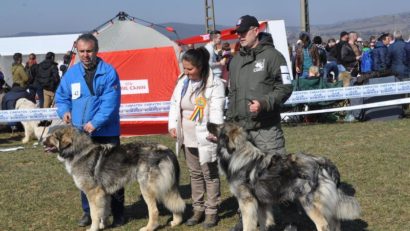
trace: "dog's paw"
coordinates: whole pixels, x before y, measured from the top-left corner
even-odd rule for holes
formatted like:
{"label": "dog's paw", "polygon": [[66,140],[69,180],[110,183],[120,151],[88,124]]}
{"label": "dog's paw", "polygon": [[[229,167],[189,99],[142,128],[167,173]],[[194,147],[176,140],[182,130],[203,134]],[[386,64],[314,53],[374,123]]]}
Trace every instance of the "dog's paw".
{"label": "dog's paw", "polygon": [[147,226],[144,227],[139,229],[139,231],[148,231]]}
{"label": "dog's paw", "polygon": [[97,229],[99,228],[95,229],[91,227],[88,229],[85,230],[88,231],[99,231],[99,229]]}
{"label": "dog's paw", "polygon": [[173,221],[175,220],[172,221],[169,223],[171,227],[174,227],[180,224],[182,222],[178,221]]}
{"label": "dog's paw", "polygon": [[169,223],[170,226],[173,227],[174,227],[181,224],[182,222],[182,216],[176,216],[178,217],[174,217],[174,219],[170,222]]}
{"label": "dog's paw", "polygon": [[25,144],[29,142],[29,138],[28,137],[24,137],[22,140],[22,143]]}
{"label": "dog's paw", "polygon": [[108,228],[108,220],[106,219],[102,220],[101,220],[99,224],[99,229],[102,230],[106,228],[107,226]]}
{"label": "dog's paw", "polygon": [[139,229],[139,231],[152,231],[156,230],[159,226],[159,224],[155,224],[157,225],[149,226],[151,227],[146,226],[142,228]]}

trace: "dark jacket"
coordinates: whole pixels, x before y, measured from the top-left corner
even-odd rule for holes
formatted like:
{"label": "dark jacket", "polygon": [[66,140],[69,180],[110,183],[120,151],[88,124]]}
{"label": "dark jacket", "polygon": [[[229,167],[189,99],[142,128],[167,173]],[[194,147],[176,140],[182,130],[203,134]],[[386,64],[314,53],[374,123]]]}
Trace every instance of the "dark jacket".
{"label": "dark jacket", "polygon": [[55,92],[57,88],[60,81],[60,79],[58,71],[57,63],[54,62],[50,60],[45,60],[39,64],[38,67],[37,71],[36,80],[37,84],[46,90]]}
{"label": "dark jacket", "polygon": [[[296,50],[296,54],[295,65],[301,72],[302,73],[304,71],[310,71],[308,70],[303,70],[303,64],[304,60],[303,51],[304,47],[302,46],[298,46]],[[319,67],[320,65],[320,58],[318,49],[316,45],[310,44],[309,47],[309,53],[312,58],[312,64]]]}
{"label": "dark jacket", "polygon": [[358,66],[358,62],[356,59],[356,55],[352,47],[349,43],[344,43],[341,50],[341,61],[343,66],[349,71],[351,71],[357,64]]}
{"label": "dark jacket", "polygon": [[[259,43],[256,48],[250,49],[241,48],[240,52],[234,56],[230,64],[229,81],[230,79],[230,92],[228,96],[229,100],[228,109],[226,116],[227,121],[235,121],[241,124],[246,129],[254,129],[276,125],[279,125],[281,120],[280,113],[281,106],[290,96],[292,92],[292,84],[283,84],[282,78],[286,73],[282,74],[281,69],[287,70],[287,65],[284,57],[279,51],[275,49],[269,38],[260,38]],[[251,114],[249,110],[249,100],[256,100],[260,101],[261,107],[261,112],[257,115]]]}
{"label": "dark jacket", "polygon": [[406,44],[403,39],[396,39],[395,42],[388,47],[388,58],[387,60],[389,61],[388,66],[390,66],[393,72],[397,73],[401,76],[406,76],[408,73],[408,68],[405,62],[406,57],[405,50],[405,46]]}
{"label": "dark jacket", "polygon": [[33,64],[31,67],[27,64],[26,63],[25,70],[29,78],[28,81],[28,85],[34,86],[35,81],[37,73],[38,65],[39,64]]}
{"label": "dark jacket", "polygon": [[35,103],[35,92],[29,92],[29,90],[20,86],[16,83],[4,96],[2,100],[2,110],[11,110],[15,109],[16,101],[21,98],[25,98]]}
{"label": "dark jacket", "polygon": [[408,70],[409,75],[410,73],[410,42],[407,42],[405,45],[404,50],[405,48],[405,65],[406,63]]}
{"label": "dark jacket", "polygon": [[341,52],[342,48],[345,44],[349,44],[345,41],[340,41],[340,42],[336,44],[336,54],[337,62],[338,64],[342,64],[343,63],[342,61],[342,57]]}
{"label": "dark jacket", "polygon": [[388,62],[389,64],[388,57],[388,47],[381,42],[382,41],[377,41],[373,50],[372,55],[373,61],[373,65],[372,70],[375,71],[383,71],[387,69],[388,69]]}
{"label": "dark jacket", "polygon": [[327,53],[325,47],[322,45],[320,45],[316,44],[317,49],[318,51],[320,63],[320,67],[324,67],[325,64],[326,66],[327,60]]}
{"label": "dark jacket", "polygon": [[326,49],[327,61],[336,62],[337,62],[337,49],[336,45],[332,47],[329,47],[328,45],[324,48]]}

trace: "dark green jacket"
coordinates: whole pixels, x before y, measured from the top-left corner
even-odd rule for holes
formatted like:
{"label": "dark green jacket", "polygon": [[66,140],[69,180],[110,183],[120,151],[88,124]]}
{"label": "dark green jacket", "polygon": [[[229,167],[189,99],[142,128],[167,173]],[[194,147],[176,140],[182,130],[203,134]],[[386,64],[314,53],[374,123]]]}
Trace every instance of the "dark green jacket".
{"label": "dark green jacket", "polygon": [[[269,34],[269,37],[260,39],[259,44],[253,49],[241,49],[239,53],[232,60],[230,64],[230,70],[229,74],[230,88],[228,110],[226,116],[226,120],[240,123],[244,127],[249,130],[277,125],[281,122],[280,113],[280,109],[283,104],[290,96],[292,92],[292,84],[282,84],[281,66],[287,66],[285,59],[281,53],[275,49]],[[258,100],[261,104],[261,112],[255,116],[250,113],[248,104],[250,100]]]}

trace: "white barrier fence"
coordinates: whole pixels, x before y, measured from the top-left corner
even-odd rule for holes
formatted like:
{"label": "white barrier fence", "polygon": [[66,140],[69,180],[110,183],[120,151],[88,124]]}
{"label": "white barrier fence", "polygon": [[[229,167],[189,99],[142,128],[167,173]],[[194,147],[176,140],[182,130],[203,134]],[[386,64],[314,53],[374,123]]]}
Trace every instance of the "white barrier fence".
{"label": "white barrier fence", "polygon": [[[311,103],[325,101],[331,101],[355,98],[369,97],[402,94],[410,93],[410,81],[406,81],[404,82],[399,82],[348,87],[344,88],[333,88],[316,90],[300,91],[293,92],[290,98],[285,104],[290,104]],[[170,105],[170,101],[164,101],[160,102],[136,103],[126,104],[122,104],[120,108],[121,121],[140,119],[144,120],[142,116],[147,114],[160,113],[165,113],[169,112]],[[0,111],[0,122],[14,122],[25,121],[48,120],[58,119],[57,110],[56,108],[51,108],[47,109],[35,109],[13,110],[6,110]],[[335,112],[386,106],[410,103],[410,98],[395,100],[346,107],[325,109],[319,110],[298,112],[286,113],[282,113],[282,117],[286,116]],[[166,117],[161,116],[161,120],[166,120]]]}
{"label": "white barrier fence", "polygon": [[[48,108],[46,109],[32,109],[10,110],[6,110],[0,111],[0,122],[11,122],[30,121],[51,120],[58,119],[57,108]],[[120,114],[121,118],[125,118],[129,117],[138,116],[155,113],[165,113],[169,112],[170,105],[170,101],[163,101],[161,102],[137,103],[126,104],[122,104],[120,108]]]}
{"label": "white barrier fence", "polygon": [[286,102],[285,104],[291,104],[308,103],[341,100],[345,99],[358,98],[369,97],[390,95],[403,94],[410,93],[410,81],[405,81],[401,82],[397,82],[380,84],[375,84],[359,86],[353,86],[341,88],[331,88],[315,90],[301,91],[294,91],[291,96]]}

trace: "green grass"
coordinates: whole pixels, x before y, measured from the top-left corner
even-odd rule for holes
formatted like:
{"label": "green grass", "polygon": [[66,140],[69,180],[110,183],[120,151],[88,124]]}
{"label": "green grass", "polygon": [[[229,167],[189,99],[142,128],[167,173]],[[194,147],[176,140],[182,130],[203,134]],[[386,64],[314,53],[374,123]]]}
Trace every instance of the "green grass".
{"label": "green grass", "polygon": [[[395,121],[299,126],[284,126],[287,150],[291,152],[303,151],[328,157],[335,162],[341,173],[344,185],[351,186],[350,190],[354,192],[360,203],[363,210],[361,220],[343,223],[343,230],[410,230],[410,148],[409,137],[410,119],[404,119]],[[0,153],[0,230],[85,230],[76,226],[78,219],[81,215],[79,192],[70,176],[66,172],[63,165],[56,159],[55,155],[44,153],[41,147],[35,148],[30,145],[24,145],[25,149],[14,152]],[[137,183],[126,187],[126,214],[128,221],[126,225],[115,230],[137,230],[147,222],[147,212],[145,204],[141,199]],[[220,213],[221,219],[219,224],[214,230],[226,230],[237,222],[236,209],[236,201],[232,198],[225,180],[222,176],[222,190],[223,200]],[[190,205],[188,172],[183,157],[179,157],[182,170],[181,187],[183,196]],[[21,145],[20,141],[22,133],[12,135],[4,133],[0,135],[0,148]],[[168,136],[143,137],[123,138],[121,142],[129,142],[136,139],[151,140],[163,143],[170,147],[176,147]],[[165,224],[170,217],[169,213],[161,207],[161,223]],[[202,226],[189,227],[182,225],[172,230],[203,230]],[[312,230],[309,225],[301,230]],[[161,230],[170,230],[168,225]],[[189,208],[186,215],[190,213]]]}

